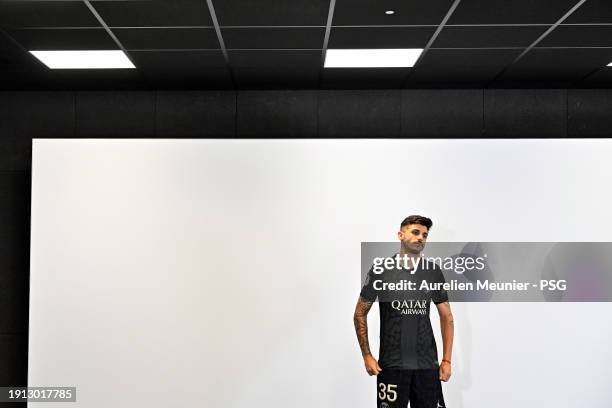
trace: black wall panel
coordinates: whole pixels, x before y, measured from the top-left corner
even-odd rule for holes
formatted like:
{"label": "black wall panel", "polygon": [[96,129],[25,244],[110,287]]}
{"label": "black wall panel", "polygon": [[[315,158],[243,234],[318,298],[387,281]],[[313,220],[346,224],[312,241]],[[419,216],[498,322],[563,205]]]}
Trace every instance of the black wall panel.
{"label": "black wall panel", "polygon": [[342,137],[360,137],[395,138],[400,136],[401,116],[401,90],[372,90],[366,91],[342,90],[340,91],[320,91],[318,109],[318,136],[331,138]]}
{"label": "black wall panel", "polygon": [[264,138],[275,137],[287,137],[291,138],[304,137],[312,137],[316,135],[317,115],[317,91],[244,91],[237,94],[237,137],[260,137]]}
{"label": "black wall panel", "polygon": [[483,90],[468,90],[402,90],[402,114],[401,131],[402,137],[441,137],[445,138],[462,137],[480,137],[483,130]]}
{"label": "black wall panel", "polygon": [[236,96],[233,92],[199,91],[159,91],[157,97],[155,120],[156,128],[156,136],[162,138],[187,138],[210,137],[235,137],[236,103]]}
{"label": "black wall panel", "polygon": [[0,333],[26,334],[28,326],[28,295],[29,247],[30,225],[29,221],[30,213],[30,175],[26,172],[0,172]]}
{"label": "black wall panel", "polygon": [[[29,265],[30,217],[30,173],[25,171],[20,172],[10,171],[0,171],[0,368],[0,386],[23,386],[27,384],[28,332],[28,325]],[[2,403],[3,407],[25,407],[26,403]]]}
{"label": "black wall panel", "polygon": [[0,135],[2,142],[0,146],[0,170],[8,170],[29,171],[31,164],[31,138],[60,138],[73,137],[75,124],[74,94],[70,92],[0,92]]}
{"label": "black wall panel", "polygon": [[488,137],[518,137],[522,138],[529,137],[536,138],[565,137],[567,133],[567,91],[551,89],[494,89],[485,91],[484,112],[484,134]]}
{"label": "black wall panel", "polygon": [[573,137],[608,137],[612,136],[612,93],[610,90],[591,89],[587,90],[568,90],[568,136]]}
{"label": "black wall panel", "polygon": [[[2,370],[0,370],[0,383],[3,386],[25,386],[27,379],[27,350],[28,346],[26,334],[0,334],[0,361],[2,365]],[[22,404],[14,406],[27,406],[24,402]],[[5,407],[4,402],[0,406]]]}
{"label": "black wall panel", "polygon": [[156,96],[155,92],[143,91],[115,91],[105,92],[75,92],[75,137],[82,137],[110,138],[119,137],[130,138],[143,137],[155,137],[155,118]]}

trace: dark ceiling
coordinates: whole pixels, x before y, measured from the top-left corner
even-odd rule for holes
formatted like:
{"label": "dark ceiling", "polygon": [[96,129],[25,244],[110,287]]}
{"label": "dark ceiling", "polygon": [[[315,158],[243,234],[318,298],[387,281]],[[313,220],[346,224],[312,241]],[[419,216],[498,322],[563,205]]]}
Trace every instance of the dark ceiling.
{"label": "dark ceiling", "polygon": [[[84,0],[62,1],[0,0],[0,89],[197,88],[203,89],[298,88],[326,89],[345,88],[566,87],[611,87],[612,67],[605,66],[612,61],[612,0],[210,0]],[[356,69],[322,69],[323,57],[327,48],[425,48],[414,68]],[[136,66],[137,70],[49,70],[26,51],[35,50],[70,49],[124,49]],[[396,14],[386,15],[385,10],[394,10]]]}

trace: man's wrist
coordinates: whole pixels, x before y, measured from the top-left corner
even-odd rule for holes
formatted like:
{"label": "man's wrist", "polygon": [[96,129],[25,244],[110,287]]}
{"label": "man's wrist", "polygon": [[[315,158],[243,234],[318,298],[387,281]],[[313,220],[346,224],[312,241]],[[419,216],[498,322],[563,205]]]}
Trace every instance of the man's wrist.
{"label": "man's wrist", "polygon": [[447,359],[442,359],[443,364],[444,362],[449,364],[450,365],[451,365],[451,361]]}

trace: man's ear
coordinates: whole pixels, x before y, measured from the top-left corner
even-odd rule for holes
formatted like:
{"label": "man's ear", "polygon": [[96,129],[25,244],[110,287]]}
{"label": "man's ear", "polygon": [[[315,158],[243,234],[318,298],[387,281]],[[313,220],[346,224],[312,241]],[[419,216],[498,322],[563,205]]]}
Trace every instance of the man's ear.
{"label": "man's ear", "polygon": [[401,231],[398,231],[398,237],[401,241],[403,238],[403,231],[399,230]]}

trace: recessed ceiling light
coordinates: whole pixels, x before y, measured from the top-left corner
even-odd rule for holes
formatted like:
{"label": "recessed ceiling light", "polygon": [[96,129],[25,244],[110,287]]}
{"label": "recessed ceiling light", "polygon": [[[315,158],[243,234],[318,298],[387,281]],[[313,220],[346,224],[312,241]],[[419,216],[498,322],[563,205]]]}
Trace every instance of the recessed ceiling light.
{"label": "recessed ceiling light", "polygon": [[380,68],[403,67],[411,67],[415,64],[423,49],[328,49],[326,53],[324,65],[325,68]]}
{"label": "recessed ceiling light", "polygon": [[606,66],[611,67],[612,67],[612,62],[611,62]]}
{"label": "recessed ceiling light", "polygon": [[123,52],[119,50],[63,50],[59,51],[29,51],[48,67],[52,69],[131,69],[136,68]]}
{"label": "recessed ceiling light", "polygon": [[386,10],[385,13],[387,15],[392,15],[396,12],[393,10]]}

